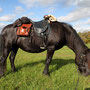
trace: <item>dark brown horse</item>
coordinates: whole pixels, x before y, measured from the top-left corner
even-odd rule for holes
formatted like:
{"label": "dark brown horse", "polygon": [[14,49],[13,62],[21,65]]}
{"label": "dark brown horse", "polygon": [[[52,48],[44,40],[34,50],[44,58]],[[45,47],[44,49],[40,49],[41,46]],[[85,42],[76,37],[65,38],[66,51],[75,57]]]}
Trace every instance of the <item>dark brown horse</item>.
{"label": "dark brown horse", "polygon": [[11,52],[10,56],[10,60],[12,71],[15,71],[15,67],[14,63],[15,57],[19,48],[20,48],[25,51],[32,53],[39,53],[43,51],[47,50],[47,54],[45,67],[43,73],[43,74],[48,75],[49,75],[49,66],[52,60],[53,55],[56,49],[57,50],[61,48],[65,45],[67,46],[74,51],[76,55],[75,62],[78,67],[78,71],[79,70],[81,74],[86,75],[84,76],[90,75],[90,49],[87,47],[86,46],[83,42],[79,36],[73,28],[73,27],[65,23],[62,23],[57,21],[55,22],[51,22],[50,25],[51,32],[50,33],[47,37],[46,44],[46,49],[42,49],[41,50],[40,45],[42,42],[42,38],[38,36],[34,30],[33,31],[33,35],[32,42],[30,42],[30,37],[23,37],[17,36],[16,32],[17,28],[15,28],[14,29],[13,24],[12,24],[5,26],[1,33],[2,36],[0,37],[3,39],[1,39],[3,47],[3,48],[0,58],[0,76],[3,76],[6,69],[6,60],[10,52]]}

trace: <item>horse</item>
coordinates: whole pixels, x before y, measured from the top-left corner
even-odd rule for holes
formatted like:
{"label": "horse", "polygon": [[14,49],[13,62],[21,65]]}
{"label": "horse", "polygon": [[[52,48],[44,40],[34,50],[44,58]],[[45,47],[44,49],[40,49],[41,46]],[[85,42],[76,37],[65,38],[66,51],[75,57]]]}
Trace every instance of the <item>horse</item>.
{"label": "horse", "polygon": [[[14,62],[15,58],[15,57],[19,48],[20,48],[25,51],[31,53],[39,53],[44,51],[47,50],[46,60],[45,65],[45,69],[44,67],[43,74],[46,75],[50,75],[49,70],[49,66],[52,60],[53,54],[54,56],[55,51],[60,49],[64,46],[66,46],[70,48],[75,54],[75,64],[76,64],[78,68],[77,68],[80,73],[85,76],[86,76],[90,75],[90,49],[85,45],[83,41],[77,33],[75,29],[70,25],[66,23],[57,21],[53,22],[50,22],[50,32],[48,36],[47,37],[46,43],[46,47],[45,49],[41,49],[40,46],[41,42],[42,44],[42,38],[39,36],[37,34],[34,29],[34,27],[33,29],[33,33],[32,42],[30,42],[30,37],[23,37],[19,36],[16,34],[17,28],[15,28],[14,29],[13,24],[10,24],[4,27],[1,33],[1,36],[0,36],[2,43],[1,43],[3,47],[2,52],[0,56],[0,77],[4,76],[4,75],[6,71],[6,60],[10,52],[9,60],[10,58],[11,68],[11,69],[14,73],[16,70]],[[32,26],[33,27],[33,23]]]}

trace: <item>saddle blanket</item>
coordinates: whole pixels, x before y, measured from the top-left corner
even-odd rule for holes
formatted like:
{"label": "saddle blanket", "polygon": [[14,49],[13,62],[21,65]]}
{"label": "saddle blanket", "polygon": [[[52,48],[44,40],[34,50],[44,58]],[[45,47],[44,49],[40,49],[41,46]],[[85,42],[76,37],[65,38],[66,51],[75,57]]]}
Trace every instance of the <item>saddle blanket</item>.
{"label": "saddle blanket", "polygon": [[16,35],[23,36],[28,36],[31,28],[32,24],[23,24],[19,27],[18,28],[16,33],[18,34]]}

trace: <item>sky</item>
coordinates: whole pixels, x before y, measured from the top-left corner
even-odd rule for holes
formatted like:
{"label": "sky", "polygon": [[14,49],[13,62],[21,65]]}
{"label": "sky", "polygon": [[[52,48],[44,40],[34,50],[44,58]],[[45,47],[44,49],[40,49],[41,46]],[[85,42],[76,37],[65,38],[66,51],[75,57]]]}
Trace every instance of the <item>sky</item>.
{"label": "sky", "polygon": [[13,23],[16,19],[21,18],[23,16],[25,16],[33,20],[34,21],[38,21],[42,20],[44,15],[46,15],[51,14],[55,16],[59,22],[65,22],[71,24],[77,32],[79,32],[90,31],[90,0],[0,0],[0,30],[2,30],[2,28],[8,24],[9,24]]}

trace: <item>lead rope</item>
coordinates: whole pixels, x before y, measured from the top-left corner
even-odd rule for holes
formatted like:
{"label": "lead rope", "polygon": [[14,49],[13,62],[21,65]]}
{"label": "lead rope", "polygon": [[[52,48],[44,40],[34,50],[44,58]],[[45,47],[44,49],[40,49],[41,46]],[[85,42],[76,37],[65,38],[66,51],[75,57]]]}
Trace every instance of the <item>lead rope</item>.
{"label": "lead rope", "polygon": [[78,68],[75,64],[78,74],[78,78],[75,88],[75,90],[78,90],[78,86],[80,78]]}
{"label": "lead rope", "polygon": [[75,90],[78,90],[78,86],[80,78],[78,75],[77,85],[76,83]]}

